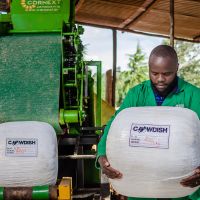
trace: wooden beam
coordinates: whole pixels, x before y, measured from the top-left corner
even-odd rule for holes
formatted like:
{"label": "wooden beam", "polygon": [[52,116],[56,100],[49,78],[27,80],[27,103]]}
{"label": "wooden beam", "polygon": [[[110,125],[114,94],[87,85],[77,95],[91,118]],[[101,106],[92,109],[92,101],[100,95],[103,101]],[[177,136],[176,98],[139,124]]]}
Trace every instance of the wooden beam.
{"label": "wooden beam", "polygon": [[173,48],[174,46],[174,0],[170,0],[170,44]]}
{"label": "wooden beam", "polygon": [[122,28],[126,28],[130,26],[132,26],[140,20],[143,15],[144,17],[145,12],[146,14],[154,4],[154,3],[160,1],[158,0],[146,0],[139,9],[128,18],[122,23],[117,27]]}
{"label": "wooden beam", "polygon": [[[145,32],[155,34],[165,35],[169,35],[170,29],[169,25],[163,24],[163,26],[162,27],[157,24],[149,22],[139,22],[141,23],[137,25],[133,31]],[[182,27],[178,27],[178,29],[176,29],[176,37],[182,38],[186,38],[193,39],[194,35],[197,35],[198,33],[196,29],[195,28],[193,29],[188,28],[188,29],[183,26]],[[130,29],[128,30],[133,30],[131,29]]]}
{"label": "wooden beam", "polygon": [[79,11],[83,4],[85,0],[79,0],[77,4],[76,3],[75,12],[77,13]]}
{"label": "wooden beam", "polygon": [[[95,1],[99,3],[97,4],[100,5],[107,7],[112,7],[110,8],[115,7],[119,7],[123,9],[137,9],[140,7],[137,5],[132,4],[134,3],[130,4],[126,4],[126,0],[124,4],[123,1],[119,2],[120,1],[116,1],[100,0],[101,1],[97,0]],[[95,0],[89,0],[91,2]]]}
{"label": "wooden beam", "polygon": [[[199,17],[196,17],[189,15],[177,13],[176,12],[174,13],[175,17],[187,19],[191,20],[195,20],[199,22]],[[151,9],[151,13],[155,13],[169,15],[169,12],[165,11],[165,10]]]}
{"label": "wooden beam", "polygon": [[200,35],[196,35],[198,36],[194,36],[193,39],[196,40],[200,39]]}
{"label": "wooden beam", "polygon": [[[176,25],[178,20],[180,23],[180,19],[182,21],[190,21],[196,24],[197,27],[194,28],[196,29],[198,28],[199,30],[200,24],[199,17],[196,17],[188,15],[175,13],[174,15],[176,20]],[[150,12],[150,15],[157,15],[165,19],[166,18],[168,18],[166,17],[170,18],[169,16],[169,12],[162,10],[152,9],[148,12]],[[140,19],[140,21],[149,21],[149,17],[147,20],[146,18],[143,20]],[[193,25],[188,24],[186,25],[191,27]]]}
{"label": "wooden beam", "polygon": [[[156,37],[169,38],[169,36],[160,34],[147,33],[142,31],[136,31],[128,29],[124,29],[116,27],[116,31],[117,30],[124,32],[128,32],[132,33],[139,34],[143,35]],[[96,27],[98,28],[113,29],[113,27],[112,26],[96,25],[95,24],[82,22],[76,21],[76,23],[88,26]],[[174,37],[174,39],[182,41],[192,42],[196,43],[200,43],[200,40],[188,39],[180,37]]]}
{"label": "wooden beam", "polygon": [[110,17],[109,15],[109,17],[107,16],[99,15],[96,13],[89,12],[91,13],[81,12],[79,11],[76,15],[76,21],[80,21],[88,23],[103,24],[107,25],[112,24],[113,26],[113,28],[123,21],[124,20],[120,19],[116,16],[116,17],[114,16]]}

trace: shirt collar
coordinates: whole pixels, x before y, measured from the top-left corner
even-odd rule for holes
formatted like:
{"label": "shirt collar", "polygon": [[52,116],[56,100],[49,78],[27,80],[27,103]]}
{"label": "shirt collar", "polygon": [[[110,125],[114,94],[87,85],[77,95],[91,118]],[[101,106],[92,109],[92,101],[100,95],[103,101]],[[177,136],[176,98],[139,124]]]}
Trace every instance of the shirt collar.
{"label": "shirt collar", "polygon": [[167,91],[166,91],[167,93],[166,92],[164,96],[164,94],[160,94],[152,83],[150,80],[151,83],[151,86],[155,95],[158,96],[165,98],[166,97],[170,94],[173,94],[178,93],[179,89],[178,84],[178,77],[176,76],[173,81],[167,89]]}

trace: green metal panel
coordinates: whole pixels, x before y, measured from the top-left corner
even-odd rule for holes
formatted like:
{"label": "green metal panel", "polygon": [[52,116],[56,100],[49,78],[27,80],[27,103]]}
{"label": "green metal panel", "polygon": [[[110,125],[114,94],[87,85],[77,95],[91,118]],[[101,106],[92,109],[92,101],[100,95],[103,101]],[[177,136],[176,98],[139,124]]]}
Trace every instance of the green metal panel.
{"label": "green metal panel", "polygon": [[[84,171],[85,175],[84,180],[86,185],[98,184],[100,182],[99,178],[100,180],[100,173],[99,168],[98,170],[95,166],[94,168],[95,164],[95,160],[91,159],[85,159],[84,162]],[[83,153],[88,154],[90,154],[88,155],[95,154],[95,151],[93,150],[88,150]]]}
{"label": "green metal panel", "polygon": [[88,72],[89,72],[88,75],[88,90],[89,94],[88,95],[90,99],[88,103],[89,103],[88,106],[88,111],[87,109],[88,113],[87,111],[88,115],[88,121],[90,122],[90,126],[95,126],[95,118],[94,103],[95,103],[94,100],[94,79],[92,77],[92,73],[89,69]]}
{"label": "green metal panel", "polygon": [[101,100],[102,102],[101,93],[101,70],[102,66],[101,65],[101,61],[96,61],[95,63],[97,67],[97,102],[96,109],[97,113],[96,118],[96,125],[100,127],[101,125]]}
{"label": "green metal panel", "polygon": [[78,110],[68,110],[60,109],[60,124],[63,125],[67,123],[77,123],[79,122],[78,115],[78,113],[79,115]]}
{"label": "green metal panel", "polygon": [[13,0],[11,4],[11,19],[13,26],[13,30],[10,32],[61,32],[63,24],[64,21],[65,23],[69,22],[70,14],[70,0]]}
{"label": "green metal panel", "polygon": [[4,194],[4,188],[2,187],[0,187],[0,200],[3,200],[4,199],[3,195],[4,197],[3,192]]}
{"label": "green metal panel", "polygon": [[[62,68],[61,73],[62,71],[62,78],[61,76],[62,82],[62,103],[60,111],[60,125],[64,125],[68,123],[68,125],[76,123],[75,127],[76,126],[82,126],[82,124],[86,118],[87,115],[85,111],[86,103],[86,98],[84,95],[84,91],[85,69],[85,64],[83,61],[83,46],[79,35],[83,33],[83,28],[74,26],[72,22],[71,27],[74,31],[73,32],[67,31],[69,32],[63,32],[62,35],[63,40],[62,41]],[[75,132],[70,130],[69,132],[70,134]]]}
{"label": "green metal panel", "polygon": [[0,123],[11,121],[33,121],[31,120],[48,122],[56,129],[57,133],[62,133],[58,122],[59,108],[60,74],[61,58],[61,47],[60,34],[45,34],[41,35],[37,34],[19,34],[10,36],[0,37],[0,91],[1,95],[0,102]]}
{"label": "green metal panel", "polygon": [[0,14],[0,22],[10,22],[11,20],[11,18],[10,14]]}
{"label": "green metal panel", "polygon": [[9,31],[10,27],[10,24],[11,18],[10,14],[0,14],[0,35],[7,35]]}
{"label": "green metal panel", "polygon": [[35,186],[37,187],[33,187],[32,194],[32,199],[35,200],[45,200],[49,199],[49,186]]}
{"label": "green metal panel", "polygon": [[[96,121],[95,125],[98,127],[102,126],[101,125],[101,100],[102,102],[101,95],[101,69],[102,71],[101,61],[87,61],[84,63],[88,66],[93,66],[97,67],[97,96],[96,111]],[[100,134],[100,131],[97,131],[98,134]]]}

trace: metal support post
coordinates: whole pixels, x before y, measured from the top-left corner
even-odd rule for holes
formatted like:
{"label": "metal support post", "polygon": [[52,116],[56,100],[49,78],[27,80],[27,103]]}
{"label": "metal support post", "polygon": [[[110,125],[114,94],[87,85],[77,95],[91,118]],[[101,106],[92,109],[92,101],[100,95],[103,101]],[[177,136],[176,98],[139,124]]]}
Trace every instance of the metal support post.
{"label": "metal support post", "polygon": [[116,73],[117,57],[117,33],[116,29],[113,29],[113,74],[112,89],[112,106],[115,107],[115,96],[116,80]]}
{"label": "metal support post", "polygon": [[173,48],[174,46],[174,0],[170,0],[170,44]]}

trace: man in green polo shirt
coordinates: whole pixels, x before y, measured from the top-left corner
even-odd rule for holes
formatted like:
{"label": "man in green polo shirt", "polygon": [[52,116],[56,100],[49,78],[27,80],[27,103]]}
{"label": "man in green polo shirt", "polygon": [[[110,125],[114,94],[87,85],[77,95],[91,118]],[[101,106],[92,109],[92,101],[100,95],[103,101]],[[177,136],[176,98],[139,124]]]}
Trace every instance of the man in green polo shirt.
{"label": "man in green polo shirt", "polygon": [[[114,179],[118,179],[122,178],[123,174],[116,169],[112,168],[112,167],[106,157],[106,141],[108,132],[112,122],[117,114],[122,110],[129,107],[154,106],[177,106],[187,108],[192,110],[197,113],[197,114],[200,119],[200,89],[183,80],[177,76],[178,66],[178,60],[177,55],[174,49],[167,45],[160,45],[155,48],[152,51],[149,58],[149,72],[150,80],[144,82],[130,89],[128,93],[120,107],[115,114],[110,120],[105,128],[104,133],[98,145],[98,150],[97,163],[101,168],[103,173],[107,175],[107,177]],[[200,167],[195,169],[193,175],[181,181],[180,184],[185,187],[195,187],[200,185]],[[200,191],[199,190],[189,196],[178,199],[188,199],[197,200],[200,196]],[[131,200],[140,199],[138,198],[130,197],[127,199]]]}

